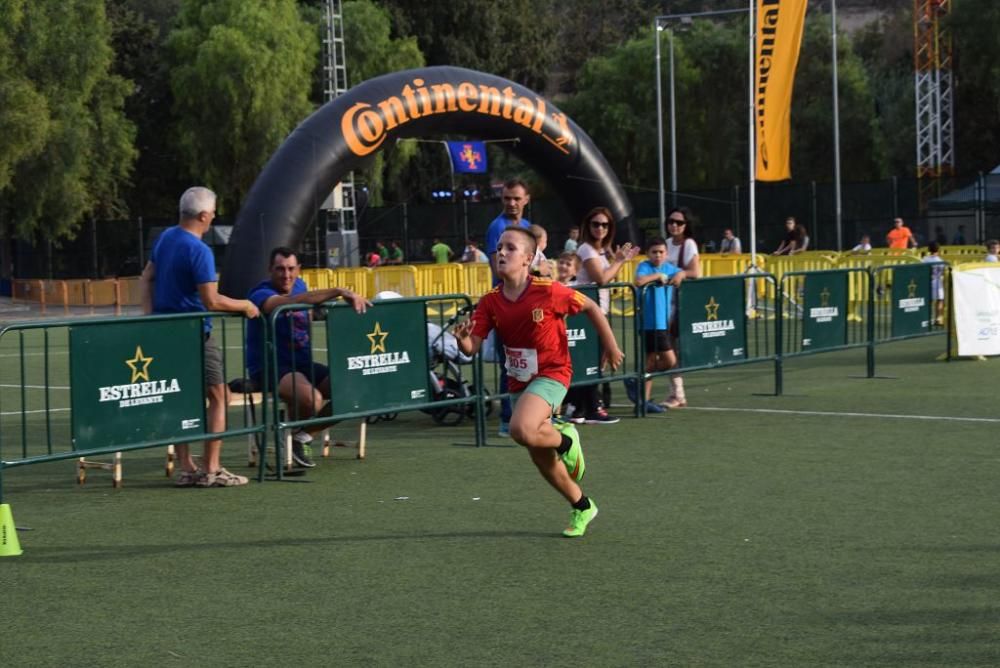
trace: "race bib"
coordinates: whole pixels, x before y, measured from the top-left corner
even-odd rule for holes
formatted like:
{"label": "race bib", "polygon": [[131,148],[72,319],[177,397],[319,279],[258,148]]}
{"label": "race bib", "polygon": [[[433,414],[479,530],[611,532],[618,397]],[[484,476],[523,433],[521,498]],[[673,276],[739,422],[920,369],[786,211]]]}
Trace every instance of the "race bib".
{"label": "race bib", "polygon": [[523,382],[528,382],[538,374],[538,357],[536,349],[514,348],[504,346],[506,355],[506,366],[509,376]]}

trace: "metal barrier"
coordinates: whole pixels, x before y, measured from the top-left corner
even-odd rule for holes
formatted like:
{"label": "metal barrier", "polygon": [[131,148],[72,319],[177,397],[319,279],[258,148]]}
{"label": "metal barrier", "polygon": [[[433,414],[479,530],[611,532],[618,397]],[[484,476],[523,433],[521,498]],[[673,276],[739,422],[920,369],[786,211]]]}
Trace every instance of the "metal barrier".
{"label": "metal barrier", "polygon": [[[226,353],[234,339],[242,344],[245,320],[233,314],[208,313],[108,318],[85,318],[13,324],[0,330],[0,352],[17,360],[17,370],[5,370],[0,395],[0,501],[3,495],[3,473],[6,469],[33,464],[263,432],[266,425],[231,423],[227,414],[225,431],[206,434],[204,375],[202,360],[203,321],[210,317],[216,322],[217,342]],[[224,369],[243,368],[241,362],[224,364]]]}
{"label": "metal barrier", "polygon": [[[950,266],[942,262],[921,262],[872,268],[869,307],[869,334],[868,377],[875,377],[875,360],[874,351],[877,344],[926,336],[946,334],[944,315],[947,311],[947,298],[950,293]],[[948,336],[946,353],[950,358],[952,337]]]}
{"label": "metal barrier", "polygon": [[[278,479],[282,477],[286,443],[283,432],[299,428],[317,427],[344,420],[370,418],[417,410],[434,412],[454,407],[473,414],[476,446],[485,444],[485,398],[482,392],[482,367],[479,355],[472,359],[473,381],[468,386],[451,366],[442,374],[435,371],[439,359],[431,353],[427,324],[436,322],[445,327],[444,313],[471,310],[471,300],[463,294],[447,294],[434,297],[404,298],[378,301],[363,314],[358,314],[348,305],[341,302],[323,305],[329,379],[329,408],[320,415],[301,419],[292,411],[283,417],[277,398],[270,401],[271,431],[276,455]],[[313,306],[287,303],[275,309],[269,318],[266,348],[271,378],[268,387],[277,387],[274,370],[278,369],[278,345],[289,345],[293,351],[297,341],[278,342],[277,327],[282,318],[293,318],[304,311],[313,312]],[[293,354],[291,372],[303,372],[316,387],[313,370],[295,369]],[[447,395],[453,383],[468,391],[458,396]],[[310,339],[315,341],[315,330],[310,319]],[[295,404],[298,398],[293,390],[290,403]]]}

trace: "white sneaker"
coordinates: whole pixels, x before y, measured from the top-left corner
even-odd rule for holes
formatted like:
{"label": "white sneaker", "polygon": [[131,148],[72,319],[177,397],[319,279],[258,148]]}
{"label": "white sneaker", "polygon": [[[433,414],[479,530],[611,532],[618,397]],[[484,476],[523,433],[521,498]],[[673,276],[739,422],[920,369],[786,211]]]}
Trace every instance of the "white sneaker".
{"label": "white sneaker", "polygon": [[313,437],[309,433],[302,429],[299,429],[292,434],[292,439],[296,442],[300,444],[307,444],[313,442]]}

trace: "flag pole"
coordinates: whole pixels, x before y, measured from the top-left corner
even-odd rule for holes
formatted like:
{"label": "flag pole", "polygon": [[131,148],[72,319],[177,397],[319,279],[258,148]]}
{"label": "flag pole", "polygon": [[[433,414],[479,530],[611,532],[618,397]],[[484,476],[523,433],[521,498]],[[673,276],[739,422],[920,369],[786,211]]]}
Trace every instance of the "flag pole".
{"label": "flag pole", "polygon": [[755,120],[756,115],[755,92],[756,79],[755,54],[755,19],[754,4],[757,0],[749,0],[749,19],[748,23],[749,43],[749,138],[748,146],[749,160],[749,171],[748,196],[749,212],[748,217],[750,236],[751,260],[751,268],[756,270],[757,264],[756,220],[755,213],[756,154],[756,143]]}

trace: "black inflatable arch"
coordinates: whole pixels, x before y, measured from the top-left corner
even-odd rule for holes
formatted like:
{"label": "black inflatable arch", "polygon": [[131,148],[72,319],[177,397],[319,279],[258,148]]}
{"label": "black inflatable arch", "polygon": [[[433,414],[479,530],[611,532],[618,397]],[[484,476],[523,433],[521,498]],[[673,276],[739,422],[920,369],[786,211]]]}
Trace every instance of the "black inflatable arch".
{"label": "black inflatable arch", "polygon": [[563,200],[577,220],[595,206],[607,206],[619,221],[617,237],[637,241],[638,233],[630,203],[608,163],[587,135],[559,109],[527,88],[500,77],[457,67],[431,67],[391,73],[362,83],[314,112],[290,134],[266,165],[252,187],[238,215],[227,250],[220,291],[234,297],[243,298],[256,283],[266,277],[267,255],[274,246],[297,247],[324,199],[345,174],[364,165],[373,154],[397,138],[452,133],[486,139],[517,138],[518,143],[504,145],[542,175]]}

